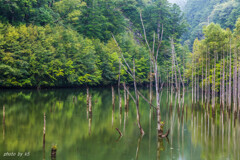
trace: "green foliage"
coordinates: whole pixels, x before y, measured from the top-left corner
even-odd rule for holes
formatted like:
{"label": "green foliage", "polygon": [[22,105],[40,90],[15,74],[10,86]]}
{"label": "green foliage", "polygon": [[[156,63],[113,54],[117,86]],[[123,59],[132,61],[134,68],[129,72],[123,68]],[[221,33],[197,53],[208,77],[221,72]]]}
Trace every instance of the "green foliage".
{"label": "green foliage", "polygon": [[[14,1],[0,0],[0,83],[0,87],[61,87],[87,85],[112,84],[117,83],[119,68],[119,60],[124,63],[120,53],[122,53],[130,67],[133,68],[133,60],[135,60],[136,68],[136,79],[138,83],[145,83],[149,81],[149,53],[146,47],[142,42],[144,41],[142,27],[139,15],[142,12],[144,24],[146,29],[148,39],[152,47],[153,41],[152,37],[153,33],[160,35],[162,28],[164,32],[162,44],[159,53],[159,64],[163,79],[166,78],[165,69],[169,69],[169,65],[171,60],[168,50],[170,49],[169,37],[173,37],[176,42],[177,42],[187,27],[180,9],[177,5],[171,5],[165,0],[160,0],[152,1],[146,0],[142,1],[136,0],[119,1],[113,0],[36,0]],[[133,83],[133,80],[122,66],[120,73],[121,73],[121,82]],[[182,46],[177,43],[177,47],[178,58],[182,73],[184,68],[180,62],[184,59]],[[114,35],[119,45],[119,48],[111,36]],[[160,39],[156,37],[155,47]]]}
{"label": "green foliage", "polygon": [[[187,77],[191,80],[192,70],[194,76],[199,74],[200,79],[200,83],[203,82],[205,87],[205,82],[209,80],[211,87],[212,85],[212,81],[214,74],[215,69],[215,84],[216,84],[215,88],[218,93],[220,90],[220,83],[222,79],[223,65],[224,61],[225,75],[224,79],[229,80],[229,66],[231,68],[232,76],[234,73],[233,67],[237,67],[237,63],[235,63],[238,59],[239,48],[239,40],[240,34],[239,29],[240,19],[238,19],[235,26],[234,33],[228,28],[224,29],[218,24],[211,23],[211,24],[203,28],[203,31],[205,39],[201,40],[195,39],[193,46],[192,62],[188,64],[192,67],[187,71]],[[208,68],[208,74],[206,78],[206,65]],[[231,58],[232,62],[230,66],[230,49],[231,51]],[[203,78],[202,78],[202,68],[203,70]],[[208,65],[208,61],[210,61]]]}
{"label": "green foliage", "polygon": [[235,23],[237,19],[240,15],[240,2],[238,1],[226,0],[208,0],[210,1],[201,0],[195,1],[197,0],[188,0],[184,9],[185,15],[190,26],[188,33],[184,35],[183,40],[184,41],[188,40],[189,39],[191,41],[190,46],[191,48],[195,38],[202,39],[204,38],[204,34],[202,28],[212,22],[220,24],[221,27],[225,29],[229,27],[232,31],[234,29]]}

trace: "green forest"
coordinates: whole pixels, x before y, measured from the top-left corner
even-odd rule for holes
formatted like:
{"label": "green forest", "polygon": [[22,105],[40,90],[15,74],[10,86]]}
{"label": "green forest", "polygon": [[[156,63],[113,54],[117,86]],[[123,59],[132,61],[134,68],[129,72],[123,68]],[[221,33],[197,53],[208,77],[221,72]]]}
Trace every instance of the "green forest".
{"label": "green forest", "polygon": [[[186,30],[187,24],[179,7],[171,4],[165,0],[161,0],[148,2],[132,0],[111,1],[99,0],[60,0],[53,1],[47,0],[35,0],[13,1],[1,0],[0,3],[0,63],[0,87],[60,87],[90,85],[108,85],[117,83],[119,71],[119,49],[111,36],[116,37],[117,41],[126,60],[130,63],[135,58],[137,82],[142,84],[149,81],[149,54],[144,43],[143,32],[139,15],[141,11],[147,34],[159,33],[160,28],[163,27],[164,32],[163,37],[163,41],[158,62],[162,66],[161,73],[164,79],[171,57],[168,52],[170,46],[168,38],[173,37],[177,43],[177,46],[179,58],[183,58],[187,49],[178,43],[182,35]],[[133,81],[122,67],[121,72],[121,82],[131,83]],[[149,38],[152,44],[152,38]]]}
{"label": "green forest", "polygon": [[[131,84],[133,83],[133,79],[124,67],[120,67],[120,63],[126,61],[131,69],[135,60],[136,76],[137,84],[148,84],[155,73],[152,69],[150,52],[158,51],[157,64],[159,83],[171,84],[177,88],[187,85],[195,89],[194,93],[207,88],[216,90],[216,94],[223,90],[222,85],[237,84],[236,77],[239,77],[239,67],[238,50],[239,45],[238,41],[240,21],[236,22],[240,14],[240,1],[225,0],[221,1],[212,0],[206,1],[202,0],[198,1],[190,0],[182,2],[177,0],[175,5],[165,0],[59,0],[26,0],[16,1],[0,0],[0,87],[28,87],[32,88],[51,87],[65,87],[111,85],[117,84],[119,80]],[[178,1],[181,7],[177,5]]]}

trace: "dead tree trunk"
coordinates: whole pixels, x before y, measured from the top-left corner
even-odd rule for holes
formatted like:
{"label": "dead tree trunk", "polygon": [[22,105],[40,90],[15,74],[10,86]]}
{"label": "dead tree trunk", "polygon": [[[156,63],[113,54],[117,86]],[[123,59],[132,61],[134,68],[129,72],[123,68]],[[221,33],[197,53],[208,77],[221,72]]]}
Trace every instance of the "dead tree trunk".
{"label": "dead tree trunk", "polygon": [[237,112],[237,52],[235,47],[234,53],[235,57],[234,55],[234,68],[233,83],[233,106],[234,114],[238,113]]}
{"label": "dead tree trunk", "polygon": [[[176,57],[175,59],[176,56],[174,43],[173,38],[171,40],[172,54],[174,58],[173,57],[174,61],[175,64],[175,61],[178,69],[179,77],[180,80],[179,83],[179,88],[180,88],[180,81],[181,81],[183,88],[183,94],[185,91],[185,87],[184,82],[181,75],[181,71],[180,71],[177,59]],[[181,93],[180,89],[179,90],[179,100],[180,98],[180,91]],[[176,61],[174,60],[176,59]]]}
{"label": "dead tree trunk", "polygon": [[177,75],[176,71],[175,58],[172,50],[172,65],[174,69],[175,79],[175,83],[176,91],[178,91],[178,86]]}
{"label": "dead tree trunk", "polygon": [[[114,36],[115,35],[112,35],[115,42],[119,49],[121,55],[126,65],[126,66],[121,63],[120,59],[119,58],[119,63],[123,66],[124,70],[133,78],[134,82],[134,86],[136,99],[133,99],[135,98],[131,95],[127,89],[128,94],[130,94],[131,96],[136,105],[137,114],[137,118],[138,126],[140,130],[140,132],[143,136],[144,133],[143,128],[141,126],[140,120],[139,105],[138,96],[137,87],[135,73],[135,62],[133,59],[133,72],[132,70],[129,66],[121,51],[121,49],[118,44]],[[127,65],[127,69],[126,67]]]}
{"label": "dead tree trunk", "polygon": [[139,98],[137,90],[136,80],[135,75],[135,60],[133,60],[133,73],[134,85],[136,100],[136,104],[137,114],[137,118],[138,126],[140,130],[140,132],[143,136],[144,134],[144,132],[140,123],[140,119],[139,106]]}
{"label": "dead tree trunk", "polygon": [[90,95],[89,98],[89,114],[91,118],[92,112],[92,103],[91,100],[92,102],[92,97]]}
{"label": "dead tree trunk", "polygon": [[208,86],[207,88],[208,84],[208,65],[207,52],[206,54],[206,63],[205,61],[206,65],[206,69],[205,80],[205,105],[207,102],[207,92]]}
{"label": "dead tree trunk", "polygon": [[219,84],[220,88],[219,86],[220,90],[219,100],[220,104],[220,108],[222,108],[222,79],[221,81],[222,77],[222,59],[220,62],[220,76],[219,74],[220,80],[220,86]]}
{"label": "dead tree trunk", "polygon": [[[194,68],[195,66],[195,87],[194,100],[196,105],[197,95],[197,79],[196,81],[197,77],[196,79],[197,71],[196,67],[197,69],[196,63],[196,59],[193,61],[195,61],[194,64],[195,62]],[[196,57],[195,56],[195,58],[196,58]]]}
{"label": "dead tree trunk", "polygon": [[[210,79],[208,76],[208,99],[207,103],[208,109],[210,106],[210,86],[211,88],[210,83]],[[209,77],[210,75],[210,68],[211,70],[210,63],[210,54],[208,49],[209,60],[208,58],[209,73]]]}
{"label": "dead tree trunk", "polygon": [[87,86],[87,108],[89,105],[89,88]]}
{"label": "dead tree trunk", "polygon": [[[199,104],[200,92],[200,75],[199,70],[201,69],[198,69],[198,73],[197,84],[197,101]],[[199,64],[199,63],[198,62],[198,64]]]}
{"label": "dead tree trunk", "polygon": [[222,103],[222,108],[224,111],[225,105],[225,61],[224,50],[223,52],[223,58],[222,73],[222,85],[221,83],[222,87],[222,94],[221,97],[222,95],[221,101],[222,99],[221,105]]}
{"label": "dead tree trunk", "polygon": [[216,91],[215,93],[216,83],[216,79],[215,81],[216,77],[216,53],[214,50],[214,65],[213,70],[214,68],[213,79],[213,84],[212,89],[213,87],[212,91],[213,89],[212,96],[212,111],[214,115],[215,109],[215,98],[216,96],[215,95]]}
{"label": "dead tree trunk", "polygon": [[112,90],[112,102],[113,110],[115,107],[115,97],[114,88],[115,87],[111,86]]}
{"label": "dead tree trunk", "polygon": [[232,92],[231,83],[232,79],[231,72],[231,37],[230,39],[230,58],[229,71],[229,92],[228,97],[229,101],[228,99],[229,103],[228,106],[230,107],[228,108],[230,112],[231,108],[231,90]]}
{"label": "dead tree trunk", "polygon": [[238,54],[238,113],[240,110],[240,61],[239,48],[237,48]]}
{"label": "dead tree trunk", "polygon": [[[157,62],[159,51],[161,45],[163,34],[163,24],[162,27],[161,40],[157,42],[158,46],[155,54],[153,50],[152,52],[150,47],[147,39],[146,32],[143,22],[141,12],[140,13],[140,19],[141,21],[144,34],[144,38],[147,46],[148,46],[149,52],[151,55],[151,63],[153,64],[153,68],[155,77],[156,96],[157,112],[157,124],[158,136],[161,136],[160,132],[161,128],[161,124],[160,121],[161,123],[160,106],[159,86],[158,75],[158,66]],[[154,37],[154,41],[155,42],[155,39]],[[158,36],[160,37],[159,34]],[[154,43],[154,45],[156,44]]]}
{"label": "dead tree trunk", "polygon": [[193,106],[194,98],[194,79],[193,76],[194,78],[193,74],[193,70],[194,60],[194,56],[192,59],[192,104]]}
{"label": "dead tree trunk", "polygon": [[227,77],[228,74],[229,76],[229,69],[228,71],[229,65],[229,59],[228,61],[229,57],[229,52],[227,48],[227,58],[226,73],[226,80],[225,85],[226,83],[226,95],[225,93],[226,97],[226,107],[228,108],[226,108],[228,111],[229,101],[228,95],[229,93],[229,85]]}
{"label": "dead tree trunk", "polygon": [[125,110],[127,110],[127,99],[126,90],[126,86],[125,81],[123,85],[124,85],[124,102]]}
{"label": "dead tree trunk", "polygon": [[203,54],[202,57],[202,98],[201,96],[202,100],[202,104],[203,106],[204,93],[204,84],[203,79],[204,81],[204,76],[203,63]]}
{"label": "dead tree trunk", "polygon": [[[127,112],[129,109],[129,93],[127,91]],[[129,86],[127,86],[126,89],[129,90]]]}
{"label": "dead tree trunk", "polygon": [[121,67],[120,56],[119,59],[119,69],[118,82],[118,91],[119,105],[119,109],[121,114],[122,108],[122,103],[121,99],[120,86],[121,85],[120,82],[121,84],[120,79],[121,71]]}
{"label": "dead tree trunk", "polygon": [[46,127],[46,116],[44,112],[44,120],[43,133],[43,148],[45,148],[45,141]]}

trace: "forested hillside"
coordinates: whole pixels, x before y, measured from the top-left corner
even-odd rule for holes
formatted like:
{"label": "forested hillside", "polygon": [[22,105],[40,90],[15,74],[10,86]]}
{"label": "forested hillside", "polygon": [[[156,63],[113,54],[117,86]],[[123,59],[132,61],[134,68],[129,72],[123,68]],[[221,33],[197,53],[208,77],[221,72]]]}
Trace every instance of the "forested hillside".
{"label": "forested hillside", "polygon": [[181,9],[184,10],[184,8],[187,2],[187,0],[169,0],[169,2],[174,4],[175,3],[180,6]]}
{"label": "forested hillside", "polygon": [[[159,40],[160,30],[162,33],[162,43],[160,49],[159,63],[162,77],[164,79],[168,69],[170,70],[171,57],[170,50],[170,38],[173,38],[176,43],[176,48],[180,62],[184,57],[187,49],[178,44],[179,39],[186,30],[186,23],[178,6],[170,4],[167,0],[146,1],[140,0],[32,0],[16,1],[0,0],[0,87],[59,87],[87,85],[112,84],[117,83],[119,71],[119,63],[120,50],[124,55],[130,65],[135,58],[136,68],[136,74],[138,83],[148,82],[151,74],[149,74],[149,53],[144,42],[143,31],[139,15],[142,14],[147,36],[151,47],[154,43],[158,44]],[[125,70],[121,67],[121,82],[125,81],[129,83],[133,81],[128,75]],[[119,49],[113,38],[114,35],[120,47]],[[159,36],[153,40],[154,33]],[[184,65],[181,71],[183,72]]]}
{"label": "forested hillside", "polygon": [[222,28],[226,29],[227,28],[231,28],[229,29],[233,30],[236,22],[240,14],[240,1],[238,0],[187,0],[187,2],[184,8],[184,13],[189,25],[189,29],[187,34],[184,35],[183,39],[184,41],[191,40],[186,43],[191,47],[192,47],[194,39],[197,37],[197,38],[201,39],[204,37],[202,27],[209,24],[212,22],[220,24]]}

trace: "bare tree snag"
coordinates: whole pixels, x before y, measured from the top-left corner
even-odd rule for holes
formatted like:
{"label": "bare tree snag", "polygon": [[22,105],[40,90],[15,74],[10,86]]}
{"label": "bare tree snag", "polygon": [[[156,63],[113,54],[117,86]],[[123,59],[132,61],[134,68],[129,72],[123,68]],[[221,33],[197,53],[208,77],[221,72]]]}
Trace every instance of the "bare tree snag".
{"label": "bare tree snag", "polygon": [[44,120],[43,133],[43,147],[45,147],[45,141],[46,127],[46,116],[44,112]]}
{"label": "bare tree snag", "polygon": [[228,109],[230,112],[231,108],[231,89],[232,91],[231,84],[232,79],[231,72],[231,37],[230,40],[230,60],[229,64],[230,62],[229,67],[229,88],[228,101],[229,102],[228,106],[229,108]]}
{"label": "bare tree snag", "polygon": [[161,40],[157,42],[158,46],[156,52],[156,54],[150,49],[146,34],[146,32],[143,21],[141,11],[140,13],[140,19],[141,21],[144,34],[145,41],[147,46],[148,46],[151,62],[153,64],[153,68],[155,77],[155,81],[156,95],[157,112],[157,129],[159,134],[157,135],[160,135],[160,122],[161,122],[160,107],[159,87],[158,72],[158,66],[157,61],[160,47],[162,42],[163,32],[163,24],[162,27]]}
{"label": "bare tree snag", "polygon": [[119,105],[119,109],[121,113],[122,109],[122,105],[121,96],[120,87],[121,83],[120,79],[121,71],[121,67],[120,56],[119,58],[119,71],[118,84],[118,91]]}
{"label": "bare tree snag", "polygon": [[123,66],[124,70],[133,78],[134,82],[135,96],[137,98],[133,99],[135,98],[130,94],[129,90],[128,93],[132,98],[134,102],[136,105],[137,114],[137,118],[138,126],[140,130],[140,134],[144,135],[144,132],[141,126],[140,119],[139,109],[138,96],[136,81],[135,72],[135,62],[133,59],[133,72],[132,70],[129,66],[123,55],[119,46],[113,34],[112,35],[112,36],[115,42],[119,49],[121,55],[124,60],[125,64],[127,65],[128,69],[121,63],[120,59],[119,58],[119,63]]}
{"label": "bare tree snag", "polygon": [[144,132],[141,125],[140,120],[139,105],[139,96],[138,95],[136,82],[135,75],[135,60],[133,60],[133,70],[134,84],[135,94],[136,98],[136,102],[137,116],[138,128],[139,126],[140,132],[143,136],[144,134]]}
{"label": "bare tree snag", "polygon": [[237,52],[235,47],[234,53],[235,57],[234,55],[234,71],[233,75],[234,73],[233,78],[233,106],[234,114],[238,113],[237,112]]}
{"label": "bare tree snag", "polygon": [[88,121],[89,119],[88,130],[89,128],[88,132],[89,136],[91,135],[91,131],[92,119],[92,115],[90,115]]}
{"label": "bare tree snag", "polygon": [[89,104],[89,88],[87,86],[87,107]]}
{"label": "bare tree snag", "polygon": [[123,85],[124,87],[124,102],[125,110],[127,110],[127,99],[126,90],[126,86],[125,81]]}
{"label": "bare tree snag", "polygon": [[[237,56],[238,57],[238,111],[240,111],[240,55],[239,55],[239,48],[237,48],[237,51],[238,51],[238,56]],[[240,113],[240,112],[239,112]]]}
{"label": "bare tree snag", "polygon": [[[129,109],[129,93],[127,92],[127,112]],[[126,89],[126,91],[129,90],[129,86],[128,86],[124,89]]]}
{"label": "bare tree snag", "polygon": [[224,111],[225,103],[225,83],[224,85],[225,81],[225,62],[224,51],[223,53],[223,60],[222,75],[222,93],[221,97],[222,95],[221,101],[222,99],[222,108]]}
{"label": "bare tree snag", "polygon": [[112,90],[112,102],[113,110],[115,107],[115,97],[114,88],[115,87],[111,86]]}
{"label": "bare tree snag", "polygon": [[92,98],[90,94],[89,99],[89,114],[91,117],[92,113]]}

